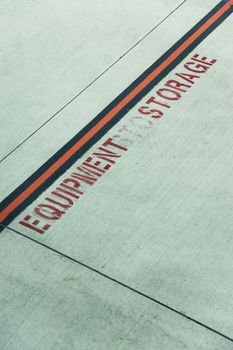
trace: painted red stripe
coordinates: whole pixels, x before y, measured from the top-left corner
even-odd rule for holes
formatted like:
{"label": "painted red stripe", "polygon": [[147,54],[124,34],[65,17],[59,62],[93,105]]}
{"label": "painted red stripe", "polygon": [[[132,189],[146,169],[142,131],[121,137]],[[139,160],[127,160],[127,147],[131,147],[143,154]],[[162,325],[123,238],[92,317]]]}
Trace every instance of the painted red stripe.
{"label": "painted red stripe", "polygon": [[147,86],[165,69],[197,39],[214,23],[228,10],[231,5],[231,1],[228,1],[221,9],[210,18],[194,33],[184,42],[162,63],[152,72],[136,87],[125,97],[110,111],[94,126],[75,144],[62,156],[52,165],[38,178],[25,190],[6,207],[0,214],[0,222],[6,218],[36,190],[49,178],[65,163],[82,147],[100,130],[110,121],[136,96]]}

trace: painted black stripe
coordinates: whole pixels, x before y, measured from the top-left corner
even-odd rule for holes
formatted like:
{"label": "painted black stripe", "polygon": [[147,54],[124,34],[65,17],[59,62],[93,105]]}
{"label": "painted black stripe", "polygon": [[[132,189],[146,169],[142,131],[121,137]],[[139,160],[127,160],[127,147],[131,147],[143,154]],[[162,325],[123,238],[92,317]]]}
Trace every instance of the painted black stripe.
{"label": "painted black stripe", "polygon": [[[169,73],[196,47],[215,29],[233,12],[233,7],[230,8],[197,39],[175,60],[149,84],[131,101],[106,125],[90,140],[78,151],[31,195],[8,216],[2,223],[3,225],[7,225],[29,205],[70,167],[98,141],[121,119],[153,88]],[[222,7],[225,5],[226,1],[222,1],[213,9],[199,22],[153,64],[113,101],[88,124],[57,152],[22,184],[0,203],[0,212],[5,208],[26,189],[66,152],[114,107],[137,86],[153,71],[162,63],[184,42],[217,12]]]}

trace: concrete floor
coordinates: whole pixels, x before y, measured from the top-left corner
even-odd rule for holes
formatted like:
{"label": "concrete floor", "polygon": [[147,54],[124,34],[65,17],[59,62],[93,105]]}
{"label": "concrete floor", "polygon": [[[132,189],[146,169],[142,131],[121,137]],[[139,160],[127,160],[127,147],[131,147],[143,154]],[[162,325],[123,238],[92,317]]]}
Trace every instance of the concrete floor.
{"label": "concrete floor", "polygon": [[[105,0],[52,1],[4,0],[0,3],[1,50],[0,72],[2,88],[0,127],[0,217],[2,221],[0,237],[0,350],[61,350],[117,349],[134,350],[233,349],[233,234],[232,198],[233,102],[232,34],[233,22],[229,2],[210,0],[155,0],[121,1]],[[7,211],[21,196],[26,195],[32,182],[49,158],[54,165],[59,150],[80,132],[111,102],[203,18],[209,13],[210,18],[202,22],[215,21],[217,10],[229,15],[220,22],[187,52],[129,108],[125,110],[121,120],[107,129],[80,154],[76,151],[74,161],[69,160],[57,174],[48,177],[48,182],[23,201],[10,215]],[[178,79],[177,73],[183,74],[183,86],[170,93],[166,99],[160,96],[169,80]],[[95,162],[95,173],[82,173],[85,179],[80,179],[80,168]],[[201,64],[202,74],[197,61],[191,60],[196,53],[199,60],[206,55],[208,64]],[[147,101],[154,95],[161,104],[151,104],[149,112]],[[106,143],[110,138],[114,143]]]}

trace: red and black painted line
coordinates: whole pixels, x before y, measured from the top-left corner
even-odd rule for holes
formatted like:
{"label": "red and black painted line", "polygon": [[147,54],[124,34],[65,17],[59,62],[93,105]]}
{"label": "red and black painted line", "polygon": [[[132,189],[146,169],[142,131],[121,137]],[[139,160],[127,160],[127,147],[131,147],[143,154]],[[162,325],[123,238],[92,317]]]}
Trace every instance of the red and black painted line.
{"label": "red and black painted line", "polygon": [[[6,198],[0,204],[0,224],[7,225],[11,222],[29,205],[45,190],[99,140],[145,96],[151,90],[187,56],[192,51],[233,12],[232,0],[223,0],[175,44],[153,64],[99,114],[67,143],[22,184]],[[4,228],[0,225],[0,231]]]}

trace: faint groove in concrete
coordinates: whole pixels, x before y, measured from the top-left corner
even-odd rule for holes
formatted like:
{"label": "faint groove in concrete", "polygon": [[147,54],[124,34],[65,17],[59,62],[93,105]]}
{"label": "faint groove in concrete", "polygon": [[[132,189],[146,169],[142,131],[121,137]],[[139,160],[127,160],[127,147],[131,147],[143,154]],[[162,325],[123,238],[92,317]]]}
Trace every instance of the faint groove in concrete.
{"label": "faint groove in concrete", "polygon": [[[67,255],[32,238],[25,235],[26,234],[20,233],[20,232],[9,227],[4,228],[8,229],[16,234],[21,236],[51,251],[56,254],[61,256],[99,275],[137,294],[173,312],[180,316],[181,316],[194,323],[212,332],[233,343],[233,338],[230,337],[199,321],[174,308],[136,289],[127,285],[124,283],[88,265]],[[1,223],[0,226],[4,227]]]}
{"label": "faint groove in concrete", "polygon": [[175,12],[186,2],[189,0],[185,0],[173,10],[162,20],[154,27],[147,33],[137,42],[131,47],[121,56],[115,61],[107,68],[93,80],[84,88],[76,95],[62,107],[46,121],[42,124],[32,133],[19,144],[11,151],[3,157],[0,161],[0,164],[19,148],[26,142],[42,128],[47,124],[62,111],[68,106],[82,94],[92,85],[98,80],[116,64],[131,51],[137,46],[147,37],[157,28],[167,19]]}

